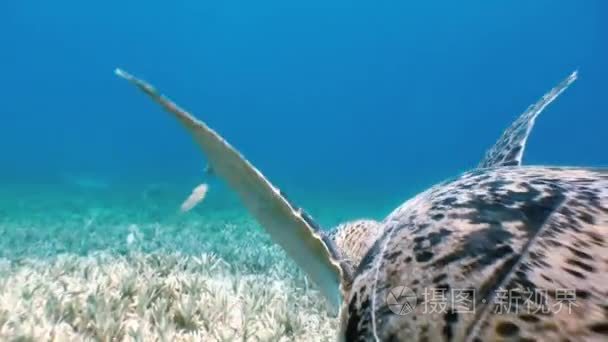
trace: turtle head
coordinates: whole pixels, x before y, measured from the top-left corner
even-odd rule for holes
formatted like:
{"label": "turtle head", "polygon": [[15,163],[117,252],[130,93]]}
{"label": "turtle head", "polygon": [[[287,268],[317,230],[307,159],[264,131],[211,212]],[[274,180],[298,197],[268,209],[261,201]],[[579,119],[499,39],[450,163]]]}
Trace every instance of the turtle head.
{"label": "turtle head", "polygon": [[342,257],[348,260],[348,261],[355,269],[373,245],[380,235],[382,225],[377,221],[369,219],[361,219],[340,224],[331,231],[328,235],[332,240]]}

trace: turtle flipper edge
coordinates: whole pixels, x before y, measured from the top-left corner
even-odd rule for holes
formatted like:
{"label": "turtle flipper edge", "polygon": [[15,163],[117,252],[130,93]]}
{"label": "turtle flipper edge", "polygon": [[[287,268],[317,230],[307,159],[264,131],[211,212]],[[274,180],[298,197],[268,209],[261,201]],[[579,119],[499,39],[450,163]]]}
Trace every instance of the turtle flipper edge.
{"label": "turtle flipper edge", "polygon": [[578,71],[575,71],[547,93],[539,100],[528,108],[507,128],[499,139],[492,148],[487,151],[485,156],[478,166],[478,168],[485,168],[507,166],[521,166],[523,155],[525,149],[527,140],[534,125],[536,119],[540,113],[564,91],[578,78]]}
{"label": "turtle flipper edge", "polygon": [[161,94],[153,86],[117,68],[116,74],[138,87],[177,119],[189,132],[207,157],[214,174],[226,181],[230,187],[238,193],[244,205],[270,235],[309,276],[316,283],[335,311],[339,308],[342,302],[341,288],[351,275],[347,268],[343,266],[338,252],[331,240],[327,239],[309,215],[300,208],[294,205],[247,160],[221,136],[202,122]]}

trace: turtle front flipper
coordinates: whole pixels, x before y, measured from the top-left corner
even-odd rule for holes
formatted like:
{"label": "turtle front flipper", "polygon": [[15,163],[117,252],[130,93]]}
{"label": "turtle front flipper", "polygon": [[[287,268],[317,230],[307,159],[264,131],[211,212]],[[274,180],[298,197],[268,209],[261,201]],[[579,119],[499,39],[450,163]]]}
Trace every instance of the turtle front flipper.
{"label": "turtle front flipper", "polygon": [[339,253],[330,239],[325,238],[321,231],[309,215],[286,199],[278,188],[274,186],[245,158],[216,132],[155,90],[151,85],[117,68],[116,74],[132,83],[158,103],[178,120],[188,130],[207,157],[214,174],[226,181],[230,187],[238,193],[245,206],[271,236],[310,277],[316,284],[334,309],[339,308],[342,301],[341,286],[350,282],[350,272],[341,263]]}
{"label": "turtle front flipper", "polygon": [[491,149],[487,151],[486,155],[477,168],[485,168],[507,166],[521,166],[523,155],[526,143],[538,115],[552,102],[576,80],[579,72],[575,71],[547,93],[536,103],[528,107],[526,111],[522,114],[505,130],[503,134]]}

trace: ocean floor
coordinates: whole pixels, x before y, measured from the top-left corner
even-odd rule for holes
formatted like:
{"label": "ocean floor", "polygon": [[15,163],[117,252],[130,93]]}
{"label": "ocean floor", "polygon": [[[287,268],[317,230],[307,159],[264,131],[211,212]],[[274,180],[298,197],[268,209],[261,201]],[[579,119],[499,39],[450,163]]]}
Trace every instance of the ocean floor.
{"label": "ocean floor", "polygon": [[[227,191],[211,188],[208,198],[190,213],[179,214],[179,206],[191,190],[181,186],[157,185],[128,189],[114,189],[53,186],[3,186],[0,195],[0,341],[230,341],[234,340],[269,341],[322,341],[335,339],[339,321],[327,312],[324,300],[314,286]],[[326,199],[322,201],[311,195],[304,199],[313,215],[318,212],[322,224],[331,226],[345,219],[358,218],[356,212],[366,205],[360,196],[349,205],[342,199]],[[378,206],[376,216],[369,211],[359,215],[381,219],[385,209]]]}

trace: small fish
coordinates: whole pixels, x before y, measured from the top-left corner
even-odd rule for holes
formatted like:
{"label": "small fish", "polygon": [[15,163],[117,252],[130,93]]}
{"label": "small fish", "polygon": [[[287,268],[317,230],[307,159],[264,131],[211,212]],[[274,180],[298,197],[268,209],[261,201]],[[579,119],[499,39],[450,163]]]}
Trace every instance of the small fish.
{"label": "small fish", "polygon": [[204,170],[204,174],[207,176],[214,176],[215,174],[213,169],[211,165],[207,165]]}
{"label": "small fish", "polygon": [[194,188],[190,196],[185,200],[181,206],[181,212],[184,213],[191,210],[193,208],[204,199],[208,190],[208,185],[205,183],[203,183]]}

